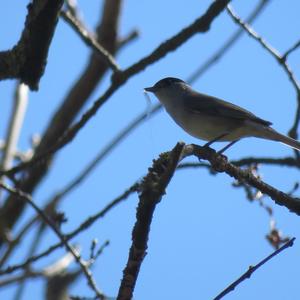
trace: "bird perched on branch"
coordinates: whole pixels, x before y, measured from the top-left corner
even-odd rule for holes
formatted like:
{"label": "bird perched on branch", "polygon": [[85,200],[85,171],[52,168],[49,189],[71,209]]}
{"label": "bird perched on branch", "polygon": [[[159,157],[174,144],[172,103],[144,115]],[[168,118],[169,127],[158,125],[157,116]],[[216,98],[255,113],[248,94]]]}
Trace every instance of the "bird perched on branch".
{"label": "bird perched on branch", "polygon": [[300,143],[297,141],[276,131],[271,127],[272,123],[256,116],[252,113],[238,106],[215,97],[200,93],[194,90],[183,80],[171,77],[167,77],[159,81],[152,87],[145,88],[145,91],[154,93],[174,121],[188,133],[197,138],[207,141],[206,147],[217,141],[226,141],[231,142],[218,153],[223,152],[240,139],[247,137],[254,137],[281,142],[295,149],[300,150]]}

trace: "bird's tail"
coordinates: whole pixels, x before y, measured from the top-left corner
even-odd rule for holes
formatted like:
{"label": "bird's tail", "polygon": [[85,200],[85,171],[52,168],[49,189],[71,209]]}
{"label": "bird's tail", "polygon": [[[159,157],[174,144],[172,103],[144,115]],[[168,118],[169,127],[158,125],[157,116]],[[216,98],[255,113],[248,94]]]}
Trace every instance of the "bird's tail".
{"label": "bird's tail", "polygon": [[266,127],[263,133],[258,135],[258,137],[264,138],[275,141],[278,141],[286,145],[299,151],[300,151],[300,142],[296,140],[285,135],[279,133],[270,127]]}

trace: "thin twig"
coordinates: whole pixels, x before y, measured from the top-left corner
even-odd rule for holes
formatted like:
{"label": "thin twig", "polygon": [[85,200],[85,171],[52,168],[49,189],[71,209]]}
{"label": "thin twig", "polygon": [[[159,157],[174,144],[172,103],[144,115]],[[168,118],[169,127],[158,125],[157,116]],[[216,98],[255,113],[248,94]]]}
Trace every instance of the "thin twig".
{"label": "thin twig", "polygon": [[4,279],[0,281],[0,287],[1,287],[16,283],[20,284],[24,282],[29,279],[42,277],[42,278],[54,276],[63,272],[74,260],[74,258],[72,254],[68,252],[64,256],[60,258],[55,262],[39,271],[27,270],[24,273]]}
{"label": "thin twig", "polygon": [[[260,180],[251,176],[246,172],[237,168],[231,164],[227,163],[221,156],[216,156],[213,149],[211,154],[208,149],[196,146],[203,150],[206,149],[205,155],[200,157],[209,160],[216,171],[225,171],[225,172],[239,180],[245,181],[247,183],[259,189],[273,198],[280,205],[284,205],[292,211],[297,212],[295,213],[300,214],[300,205],[298,200],[287,195],[271,187]],[[130,188],[117,198],[106,206],[103,210],[93,216],[92,216],[85,221],[76,229],[70,233],[65,236],[65,240],[68,241],[75,236],[93,224],[97,220],[105,215],[109,210],[131,194],[133,191],[137,191],[139,185],[136,183],[130,187]],[[3,270],[0,270],[0,275],[7,274],[23,268],[31,263],[40,259],[41,258],[46,256],[52,252],[56,249],[62,246],[62,242],[60,242],[54,245],[53,245],[46,250],[39,254],[31,257],[26,260],[26,261],[16,265],[10,266]],[[225,170],[223,169],[220,170],[220,166],[225,166]],[[202,153],[199,151],[198,155]],[[192,153],[188,154],[191,155]]]}
{"label": "thin twig", "polygon": [[231,16],[235,23],[239,24],[249,35],[257,41],[258,41],[260,45],[272,55],[283,68],[287,74],[291,82],[295,88],[297,92],[297,94],[300,90],[300,86],[296,78],[292,72],[290,67],[287,63],[283,55],[282,55],[263,38],[252,28],[237,15],[233,10],[229,4],[226,8],[230,16]]}
{"label": "thin twig", "polygon": [[76,19],[76,17],[69,11],[63,11],[62,9],[61,14],[62,18],[70,25],[86,44],[92,48],[96,53],[98,53],[111,68],[114,72],[116,72],[120,71],[120,68],[113,57],[96,39],[85,27],[80,20]]}
{"label": "thin twig", "polygon": [[[290,167],[294,167],[298,169],[300,168],[300,162],[296,159],[292,157],[275,158],[261,157],[246,157],[244,158],[230,161],[232,164],[239,167],[252,165],[253,164],[261,164],[279,166]],[[209,164],[205,163],[189,162],[185,163],[181,163],[178,167],[178,169],[188,168],[209,167]]]}
{"label": "thin twig", "polygon": [[98,288],[90,270],[87,264],[81,259],[81,255],[68,243],[64,235],[60,231],[50,218],[45,214],[43,210],[38,207],[32,199],[31,196],[19,190],[13,188],[1,182],[0,185],[2,188],[18,197],[20,197],[26,201],[42,218],[47,225],[53,230],[67,250],[73,255],[76,261],[79,265],[86,277],[88,284],[95,293],[96,296],[100,299],[105,299],[105,296]]}
{"label": "thin twig", "polygon": [[[58,192],[56,194],[53,198],[61,198],[65,196],[69,193],[81,183],[98,165],[108,154],[128,136],[133,129],[144,121],[148,116],[146,112],[139,116],[130,123],[120,132],[102,149],[100,151],[82,171],[70,182],[63,188]],[[158,112],[159,108],[158,106],[154,106],[150,112],[151,116],[154,116],[155,113]]]}
{"label": "thin twig", "polygon": [[77,18],[79,18],[80,14],[79,10],[78,9],[77,0],[65,0],[65,4],[66,8],[70,11],[71,14]]}
{"label": "thin twig", "polygon": [[[234,12],[230,5],[227,6],[227,11],[232,19],[236,23],[240,26],[253,38],[273,57],[274,57],[279,64],[283,69],[287,75],[290,81],[296,90],[298,105],[296,112],[294,123],[290,131],[289,130],[289,135],[293,137],[293,138],[297,138],[297,130],[300,120],[300,85],[286,60],[287,55],[282,55],[263,38],[257,33],[245,22]],[[298,47],[297,43],[295,47]],[[291,51],[293,51],[293,46]]]}
{"label": "thin twig", "polygon": [[[37,229],[34,239],[26,253],[25,258],[27,258],[33,256],[38,248],[43,236],[43,234],[46,228],[46,224],[44,222],[40,222]],[[24,281],[19,284],[16,290],[14,300],[18,300],[22,299],[23,291],[24,291],[26,282]],[[33,217],[31,221],[34,222],[40,219],[40,217],[41,216],[37,215]],[[29,272],[31,268],[30,264],[29,264],[24,267],[25,270],[29,270]],[[30,228],[29,226],[28,229]]]}
{"label": "thin twig", "polygon": [[283,54],[283,59],[286,60],[289,55],[298,48],[300,47],[300,40],[298,41]]}
{"label": "thin twig", "polygon": [[[99,212],[93,215],[88,218],[74,230],[68,234],[64,234],[65,241],[69,241],[83,231],[87,229],[99,219],[104,217],[111,209],[123,201],[128,198],[129,195],[138,190],[139,184],[135,182],[132,186],[108,204]],[[9,266],[2,270],[0,270],[0,276],[11,273],[17,270],[26,268],[30,264],[42,258],[47,256],[54,251],[59,248],[63,246],[63,242],[61,241],[51,246],[44,251],[36,255],[32,256],[28,258],[23,263],[12,265],[14,266]]]}
{"label": "thin twig", "polygon": [[44,277],[44,275],[42,271],[29,271],[24,273],[16,275],[12,277],[6,278],[0,281],[0,287],[2,287],[17,283],[20,283],[24,281],[25,280],[33,278]]}
{"label": "thin twig", "polygon": [[213,299],[215,300],[219,300],[232,291],[242,282],[245,280],[250,278],[251,276],[255,271],[281,252],[289,247],[292,247],[295,240],[295,238],[292,238],[280,248],[275,251],[267,257],[254,266],[250,266],[249,268],[244,274],[231,284],[224,290],[218,295]]}
{"label": "thin twig", "polygon": [[[16,248],[19,244],[24,236],[32,226],[38,219],[38,217],[36,216],[29,221],[28,221],[16,236],[13,241],[10,242],[5,252],[2,256],[0,260],[0,268],[4,265],[11,255]],[[35,252],[30,251],[30,255]]]}
{"label": "thin twig", "polygon": [[119,50],[126,46],[131,42],[138,38],[139,36],[139,31],[136,29],[133,30],[129,32],[129,33],[119,40],[118,41],[117,47],[118,49]]}
{"label": "thin twig", "polygon": [[28,102],[28,94],[29,90],[28,86],[22,83],[18,82],[17,85],[14,100],[14,105],[11,116],[9,125],[7,131],[5,143],[4,153],[2,157],[0,168],[2,170],[6,170],[10,168],[14,159],[20,134],[23,124],[24,117],[25,115]]}
{"label": "thin twig", "polygon": [[109,240],[105,241],[99,248],[95,253],[97,243],[94,239],[93,242],[91,246],[90,260],[91,264],[95,262],[97,258],[101,255],[106,247],[109,246],[110,242]]}
{"label": "thin twig", "polygon": [[[236,32],[232,34],[224,44],[210,57],[199,67],[188,77],[187,81],[188,83],[192,83],[195,81],[207,71],[213,64],[217,63],[222,56],[231,49],[231,48],[237,41],[242,35],[245,31],[241,28],[236,31]],[[268,3],[270,3],[270,0],[261,0],[254,9],[246,20],[247,23],[252,23],[259,15],[263,10]]]}

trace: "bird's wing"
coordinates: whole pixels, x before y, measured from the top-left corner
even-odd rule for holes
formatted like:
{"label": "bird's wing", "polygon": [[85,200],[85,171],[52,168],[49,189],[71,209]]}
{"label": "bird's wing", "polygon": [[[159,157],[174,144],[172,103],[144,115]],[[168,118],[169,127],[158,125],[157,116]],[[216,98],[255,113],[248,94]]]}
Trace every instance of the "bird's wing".
{"label": "bird's wing", "polygon": [[215,116],[218,116],[226,118],[233,118],[241,120],[250,120],[266,126],[272,125],[272,123],[255,116],[254,114],[238,106],[220,99],[207,95],[195,92],[193,94],[185,98],[184,104],[184,108],[189,111],[195,113],[203,113]]}

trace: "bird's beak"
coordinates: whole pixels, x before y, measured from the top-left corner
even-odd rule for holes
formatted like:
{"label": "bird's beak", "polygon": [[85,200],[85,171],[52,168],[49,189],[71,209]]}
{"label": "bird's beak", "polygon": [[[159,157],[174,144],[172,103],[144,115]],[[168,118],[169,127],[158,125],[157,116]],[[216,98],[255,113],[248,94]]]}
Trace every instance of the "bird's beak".
{"label": "bird's beak", "polygon": [[145,91],[154,93],[155,92],[155,88],[153,87],[148,87],[143,89],[145,90]]}

